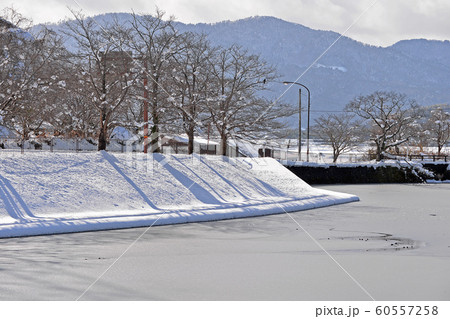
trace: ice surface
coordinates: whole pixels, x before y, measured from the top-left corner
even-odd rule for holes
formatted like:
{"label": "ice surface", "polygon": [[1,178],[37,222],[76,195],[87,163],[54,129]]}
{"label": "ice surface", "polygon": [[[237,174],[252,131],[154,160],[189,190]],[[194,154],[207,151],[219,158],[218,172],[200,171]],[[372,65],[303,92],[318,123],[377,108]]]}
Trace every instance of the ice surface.
{"label": "ice surface", "polygon": [[[449,184],[429,185],[425,184],[411,185],[404,184],[368,185],[325,185],[326,189],[357,194],[362,201],[306,211],[244,219],[157,227],[20,238],[1,239],[0,263],[1,267],[0,300],[75,300],[92,284],[80,300],[372,300],[345,272],[343,268],[378,301],[450,300],[450,244],[448,200]],[[340,265],[336,264],[306,233],[310,234]]]}

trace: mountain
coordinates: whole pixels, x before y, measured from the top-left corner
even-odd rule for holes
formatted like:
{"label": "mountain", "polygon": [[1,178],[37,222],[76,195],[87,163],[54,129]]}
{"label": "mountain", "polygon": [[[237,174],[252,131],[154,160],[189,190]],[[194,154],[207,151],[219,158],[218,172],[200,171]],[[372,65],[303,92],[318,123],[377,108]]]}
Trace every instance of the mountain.
{"label": "mountain", "polygon": [[[324,111],[339,111],[355,96],[369,94],[377,90],[396,91],[404,94],[423,105],[450,103],[450,42],[420,39],[401,41],[389,47],[379,47],[365,44],[331,31],[315,30],[302,25],[288,22],[272,17],[254,17],[246,19],[209,24],[190,24],[176,23],[176,27],[181,31],[191,31],[205,33],[214,45],[228,46],[235,43],[247,48],[250,52],[259,54],[268,62],[276,67],[280,77],[280,83],[271,84],[271,97],[277,98],[288,88],[282,85],[282,81],[297,81],[307,86],[311,92],[311,108],[313,116],[318,116]],[[283,96],[283,101],[298,105],[298,91],[295,86]],[[107,14],[95,17],[96,19],[112,21],[114,16],[123,22],[130,16],[122,14]],[[307,102],[306,95],[302,100],[304,106]]]}
{"label": "mountain", "polygon": [[[178,24],[179,29],[206,33],[213,43],[219,45],[228,45],[236,43],[248,48],[252,52],[258,53],[277,68],[281,81],[293,81],[303,74],[299,81],[311,90],[311,108],[312,112],[334,110],[340,110],[354,97],[361,94],[368,94],[378,90],[393,90],[405,94],[423,105],[427,105],[450,102],[450,42],[429,40],[403,40],[387,48],[368,45],[330,31],[314,30],[299,24],[292,23],[271,17],[255,17],[232,22],[228,21],[212,24],[202,24],[190,25]],[[297,103],[297,90],[290,90],[285,98],[293,104]],[[281,84],[271,86],[276,94],[281,94],[285,88]],[[307,98],[303,98],[304,106]],[[320,59],[314,63],[322,55]]]}
{"label": "mountain", "polygon": [[446,67],[450,67],[450,40],[443,41],[420,39],[416,39],[412,40],[407,40],[399,41],[390,48],[409,57],[414,59],[425,60],[433,63],[437,63],[441,64]]}

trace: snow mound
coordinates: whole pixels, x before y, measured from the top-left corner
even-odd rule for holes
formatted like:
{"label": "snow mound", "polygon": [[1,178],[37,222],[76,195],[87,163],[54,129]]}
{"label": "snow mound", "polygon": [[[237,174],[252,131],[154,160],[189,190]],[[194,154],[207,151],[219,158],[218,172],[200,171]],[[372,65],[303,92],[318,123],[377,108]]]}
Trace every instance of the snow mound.
{"label": "snow mound", "polygon": [[105,152],[87,153],[62,153],[32,152],[23,154],[3,151],[0,163],[0,237],[11,237],[149,226],[247,217],[297,211],[359,200],[356,196],[312,188],[272,158],[230,158],[217,156],[175,155],[170,156],[135,153],[113,154]]}

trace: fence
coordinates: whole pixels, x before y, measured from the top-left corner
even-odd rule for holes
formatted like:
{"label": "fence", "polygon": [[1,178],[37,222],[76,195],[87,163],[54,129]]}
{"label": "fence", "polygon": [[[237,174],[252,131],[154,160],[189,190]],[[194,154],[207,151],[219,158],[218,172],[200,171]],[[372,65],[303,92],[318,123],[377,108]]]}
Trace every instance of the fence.
{"label": "fence", "polygon": [[[430,147],[419,150],[413,147],[408,149],[408,154],[399,154],[386,157],[386,159],[406,159],[411,161],[432,162],[446,162],[450,161],[450,147],[446,146],[441,150],[442,154],[440,155],[433,154],[432,152],[436,151],[436,148]],[[302,145],[301,159],[299,159],[298,151],[296,147],[290,149],[286,147],[267,147],[259,148],[258,153],[259,157],[270,157],[284,161],[307,161],[307,151],[305,145]],[[376,159],[376,154],[374,154],[369,144],[361,144],[350,151],[340,154],[337,160],[337,163],[352,163],[370,161]],[[309,161],[319,163],[333,163],[333,150],[329,145],[316,141],[311,140],[309,154]]]}
{"label": "fence", "polygon": [[[82,152],[97,151],[97,146],[96,141],[84,139],[68,138],[36,139],[31,141],[23,141],[14,137],[0,136],[0,149],[6,149],[12,151],[39,151],[62,152]],[[296,148],[270,147],[263,147],[259,148],[253,144],[254,151],[246,149],[246,147],[228,146],[227,155],[231,157],[246,156],[272,157],[278,160],[287,161],[299,161],[298,153]],[[106,149],[111,152],[143,152],[143,141],[136,139],[110,139]],[[319,163],[333,163],[333,155],[331,147],[318,143],[312,141],[309,154],[309,161]],[[375,155],[369,154],[367,145],[363,145],[355,150],[341,154],[338,158],[337,163],[354,163],[364,161],[375,160]],[[429,154],[400,154],[393,156],[397,158],[405,158],[411,160],[418,160],[424,162],[429,161],[436,162],[441,161],[446,162],[450,161],[450,155],[445,154],[441,155]],[[218,154],[220,148],[216,145],[198,144],[197,142],[194,146],[194,153],[213,155]],[[161,151],[165,154],[188,154],[188,150],[187,145],[179,144],[181,145],[161,145]],[[301,161],[307,161],[306,147],[302,147]],[[447,147],[444,151],[448,153],[450,149]]]}
{"label": "fence", "polygon": [[[440,155],[432,154],[394,154],[396,155],[392,155],[392,157],[409,159],[410,161],[415,160],[419,160],[423,162],[429,162],[427,161],[435,162],[442,161],[446,162],[450,160],[450,156],[445,154]],[[370,154],[369,158],[372,159],[376,159],[376,155],[374,154]]]}
{"label": "fence", "polygon": [[[38,151],[63,152],[86,152],[97,151],[97,145],[96,141],[89,140],[85,139],[67,138],[37,139],[30,141],[25,141],[12,137],[0,137],[0,150],[3,149],[11,151],[19,151],[23,152]],[[108,152],[143,152],[144,148],[143,141],[136,139],[110,139],[107,145]],[[188,149],[187,145],[182,144],[166,145],[162,144],[160,148],[162,153],[167,154],[188,154]],[[218,145],[206,145],[194,143],[194,153],[200,154],[215,155],[220,151]],[[237,147],[229,146],[226,153],[231,157],[235,157],[240,156]]]}
{"label": "fence", "polygon": [[[295,162],[296,161],[307,161],[307,152],[302,150],[301,158],[299,160],[298,150],[277,149],[261,148],[258,151],[259,157],[270,157],[274,158],[278,160]],[[333,163],[333,155],[331,151],[327,150],[310,150],[309,157],[309,162],[324,163]],[[345,153],[340,155],[337,160],[338,163],[354,163],[368,160],[366,152],[360,151],[355,151],[353,152]]]}
{"label": "fence", "polygon": [[[96,141],[84,139],[68,138],[37,139],[30,141],[23,141],[20,139],[8,137],[0,137],[0,148],[15,151],[27,152],[34,151],[67,152],[86,152],[97,151],[97,146]],[[227,155],[231,157],[248,156],[271,157],[279,160],[298,161],[298,152],[294,149],[270,148],[257,149],[253,152],[243,147],[242,149],[237,146],[228,146]],[[111,152],[143,152],[143,141],[136,140],[110,139],[107,145],[107,150]],[[315,162],[332,162],[332,154],[326,150],[322,149],[312,149],[310,153],[310,161]],[[163,154],[188,154],[188,150],[187,145],[180,144],[168,145],[163,144],[160,148]],[[194,146],[194,153],[201,154],[216,155],[221,149],[216,145],[205,145],[196,143]],[[340,156],[337,162],[356,162],[362,160],[362,153],[348,153]],[[306,153],[302,151],[302,160],[306,161]]]}
{"label": "fence", "polygon": [[[97,145],[95,141],[85,139],[67,138],[37,139],[29,141],[24,141],[20,139],[7,137],[0,137],[0,148],[12,151],[39,151],[76,152],[97,151]],[[122,152],[126,152],[127,141],[118,139],[111,139],[108,144],[107,148],[109,151]],[[131,145],[136,151],[140,148],[138,144]]]}

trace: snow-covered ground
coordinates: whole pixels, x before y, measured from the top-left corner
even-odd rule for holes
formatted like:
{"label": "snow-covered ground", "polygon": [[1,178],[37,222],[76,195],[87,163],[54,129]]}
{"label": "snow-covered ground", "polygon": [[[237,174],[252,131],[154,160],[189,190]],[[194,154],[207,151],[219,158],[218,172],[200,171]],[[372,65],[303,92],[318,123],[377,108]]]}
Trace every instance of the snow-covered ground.
{"label": "snow-covered ground", "polygon": [[27,152],[23,153],[3,151],[0,155],[0,237],[23,236],[122,228],[216,220],[264,215],[296,211],[359,200],[356,196],[312,188],[273,159],[268,158],[260,159],[241,158],[231,159],[215,156],[197,156],[177,155],[169,156],[132,153],[115,154],[104,152],[76,153]]}

